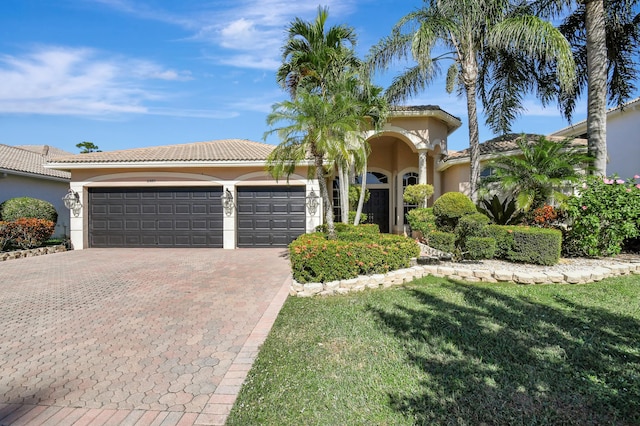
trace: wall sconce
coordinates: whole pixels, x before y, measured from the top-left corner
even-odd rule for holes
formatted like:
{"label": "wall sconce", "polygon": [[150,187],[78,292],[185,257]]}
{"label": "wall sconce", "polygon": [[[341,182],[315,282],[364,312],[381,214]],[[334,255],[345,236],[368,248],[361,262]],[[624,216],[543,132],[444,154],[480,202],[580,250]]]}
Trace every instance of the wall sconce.
{"label": "wall sconce", "polygon": [[75,217],[79,216],[81,208],[82,208],[82,204],[80,200],[79,194],[71,189],[69,189],[66,195],[63,197],[63,201],[66,208],[72,211]]}
{"label": "wall sconce", "polygon": [[315,215],[319,204],[318,202],[319,198],[315,193],[313,189],[311,191],[306,198],[306,204],[308,211],[311,216]]}
{"label": "wall sconce", "polygon": [[228,190],[227,188],[221,197],[222,204],[226,215],[230,217],[233,213],[234,205],[233,199],[233,196],[229,189]]}

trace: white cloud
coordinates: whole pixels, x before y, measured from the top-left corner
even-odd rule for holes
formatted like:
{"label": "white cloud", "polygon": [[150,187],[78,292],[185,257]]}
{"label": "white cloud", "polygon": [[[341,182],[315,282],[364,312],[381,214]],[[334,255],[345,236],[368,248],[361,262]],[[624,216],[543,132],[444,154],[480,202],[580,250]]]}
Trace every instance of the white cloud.
{"label": "white cloud", "polygon": [[146,104],[153,100],[166,99],[165,94],[149,88],[149,83],[154,80],[172,81],[190,79],[189,73],[165,68],[157,64],[145,60],[117,57],[105,57],[104,53],[85,48],[67,48],[55,46],[46,46],[22,55],[0,55],[0,79],[3,83],[0,87],[0,113],[21,113],[96,116],[127,113],[152,114]]}
{"label": "white cloud", "polygon": [[[96,2],[142,19],[154,20],[181,27],[191,33],[185,40],[202,42],[219,48],[216,53],[206,55],[217,60],[221,64],[242,68],[273,70],[280,64],[280,49],[285,37],[286,25],[296,17],[311,21],[316,15],[318,4],[313,2],[298,2],[294,5],[290,0],[240,0],[233,2],[219,2],[207,9],[206,3],[197,10],[163,10],[129,0],[92,0]],[[354,11],[356,0],[329,0],[322,3],[329,8],[330,18],[343,17]],[[176,1],[171,7],[179,7],[180,3]]]}

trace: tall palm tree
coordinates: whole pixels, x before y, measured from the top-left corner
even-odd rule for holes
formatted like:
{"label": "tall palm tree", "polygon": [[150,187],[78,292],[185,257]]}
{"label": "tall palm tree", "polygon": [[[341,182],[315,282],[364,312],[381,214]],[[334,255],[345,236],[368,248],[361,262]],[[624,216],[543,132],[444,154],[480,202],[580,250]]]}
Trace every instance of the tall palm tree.
{"label": "tall palm tree", "polygon": [[[530,14],[524,1],[515,2],[504,0],[425,0],[423,7],[403,17],[394,28],[391,35],[385,38],[370,50],[369,63],[373,69],[386,69],[394,60],[412,57],[416,64],[394,79],[386,94],[391,102],[403,100],[423,89],[441,72],[440,62],[444,60],[453,61],[447,72],[447,89],[451,92],[457,87],[466,98],[469,121],[470,167],[470,184],[471,198],[477,202],[477,189],[480,171],[478,150],[479,140],[476,96],[480,78],[488,75],[492,67],[503,74],[496,74],[491,86],[492,99],[504,99],[496,115],[489,111],[488,123],[494,131],[508,132],[510,122],[522,109],[522,87],[531,91],[535,79],[518,67],[518,59],[524,56],[535,60],[542,64],[553,62],[557,64],[557,74],[563,88],[569,91],[575,78],[574,65],[569,44],[559,31],[549,23]],[[517,86],[503,82],[519,82]]]}
{"label": "tall palm tree", "polygon": [[606,175],[607,148],[606,143],[606,109],[608,102],[619,106],[629,100],[635,89],[634,81],[638,76],[637,59],[640,52],[640,13],[638,0],[536,0],[533,5],[542,15],[556,17],[568,12],[559,28],[572,45],[578,69],[578,77],[575,89],[567,96],[562,96],[560,105],[567,119],[571,119],[577,99],[586,87],[587,91],[587,127],[589,151],[595,159],[594,172],[600,175]]}
{"label": "tall palm tree", "polygon": [[330,239],[335,237],[332,203],[325,177],[326,167],[325,158],[336,158],[338,151],[344,149],[344,141],[351,135],[357,134],[365,124],[367,120],[349,93],[342,94],[338,93],[328,99],[310,92],[303,88],[298,88],[293,99],[275,104],[267,118],[267,124],[272,128],[265,133],[265,138],[271,134],[277,134],[281,141],[267,159],[267,168],[275,178],[291,175],[298,164],[311,160],[313,173],[319,184],[324,207],[325,221]]}
{"label": "tall palm tree", "polygon": [[572,139],[565,139],[561,141],[553,141],[541,136],[536,140],[529,140],[523,135],[515,141],[522,155],[502,155],[492,161],[486,166],[492,169],[492,174],[482,180],[483,186],[490,187],[497,183],[504,190],[516,196],[516,206],[525,211],[541,207],[546,203],[550,203],[552,199],[560,200],[563,196],[562,191],[566,186],[579,180],[584,169],[589,168],[593,158],[584,152],[584,147],[573,146]]}

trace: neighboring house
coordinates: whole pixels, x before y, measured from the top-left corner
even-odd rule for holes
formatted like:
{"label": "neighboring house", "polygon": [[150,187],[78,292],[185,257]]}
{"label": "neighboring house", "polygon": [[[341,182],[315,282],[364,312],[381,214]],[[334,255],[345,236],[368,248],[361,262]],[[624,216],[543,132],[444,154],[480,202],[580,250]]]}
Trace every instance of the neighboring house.
{"label": "neighboring house", "polygon": [[[222,247],[228,249],[243,247],[285,246],[299,235],[313,230],[322,221],[322,205],[315,210],[306,205],[311,195],[320,195],[317,180],[307,178],[308,165],[300,165],[289,179],[276,181],[265,170],[266,158],[275,146],[240,139],[230,139],[196,143],[83,154],[57,158],[47,165],[49,169],[71,171],[71,188],[79,194],[82,207],[78,216],[71,217],[71,240],[75,249],[94,247]],[[383,232],[401,233],[404,228],[403,188],[412,183],[430,183],[436,187],[434,198],[443,193],[441,178],[435,167],[438,160],[447,153],[447,137],[461,125],[460,120],[435,106],[395,107],[382,133],[374,136],[373,132],[365,134],[371,147],[368,167],[367,186],[372,193],[365,209],[371,222],[378,224]],[[222,196],[232,195],[232,202],[223,207]]]}
{"label": "neighboring house", "polygon": [[[614,108],[607,111],[607,131],[606,135],[607,143],[607,155],[608,159],[606,173],[608,175],[617,175],[622,178],[629,178],[640,173],[640,98],[636,98],[620,107]],[[555,132],[550,136],[587,138],[587,122],[585,120]]]}
{"label": "neighboring house", "polygon": [[11,146],[0,144],[0,203],[15,197],[31,197],[47,201],[53,204],[58,214],[58,219],[55,230],[54,236],[61,237],[68,236],[70,228],[69,217],[69,211],[64,206],[62,199],[68,191],[71,174],[66,171],[45,168],[43,164],[57,156],[68,156],[73,154],[68,152],[44,145]]}
{"label": "neighboring house", "polygon": [[[449,192],[461,192],[469,195],[470,163],[470,151],[468,148],[464,150],[450,153],[437,163],[435,170],[440,173],[442,184],[442,193]],[[481,175],[490,172],[485,166],[491,160],[503,155],[520,155],[521,151],[516,142],[520,138],[524,136],[529,143],[534,143],[543,135],[529,134],[507,134],[479,144],[480,153],[479,151],[481,170]],[[587,139],[575,138],[571,145],[575,147],[584,147],[586,152]],[[547,139],[560,141],[564,139],[563,137],[551,136],[547,136]]]}

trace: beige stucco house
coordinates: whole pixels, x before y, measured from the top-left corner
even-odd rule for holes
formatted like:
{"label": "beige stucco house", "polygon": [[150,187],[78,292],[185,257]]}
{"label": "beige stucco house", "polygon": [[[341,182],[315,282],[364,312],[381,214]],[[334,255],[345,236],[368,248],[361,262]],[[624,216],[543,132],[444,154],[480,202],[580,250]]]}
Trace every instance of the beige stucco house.
{"label": "beige stucco house", "polygon": [[[319,193],[318,181],[308,179],[307,165],[300,165],[289,179],[276,181],[265,170],[267,156],[276,147],[267,144],[236,139],[82,154],[56,158],[48,163],[48,169],[71,172],[71,189],[78,193],[79,207],[71,218],[71,240],[75,249],[94,247],[219,247],[229,249],[247,247],[285,246],[300,234],[314,230],[321,222],[322,205],[315,209],[308,200]],[[383,232],[401,233],[404,228],[403,188],[410,183],[429,183],[435,185],[435,198],[444,191],[442,179],[436,167],[440,158],[447,154],[447,137],[461,125],[460,120],[435,105],[394,108],[382,133],[365,135],[371,146],[367,183],[372,195],[365,209],[371,221],[378,224]]]}

